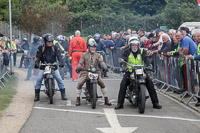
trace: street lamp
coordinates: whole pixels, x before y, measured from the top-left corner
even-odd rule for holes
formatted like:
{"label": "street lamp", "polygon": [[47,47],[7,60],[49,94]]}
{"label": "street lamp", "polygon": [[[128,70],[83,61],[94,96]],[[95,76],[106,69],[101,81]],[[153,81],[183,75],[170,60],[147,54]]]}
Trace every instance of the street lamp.
{"label": "street lamp", "polygon": [[[10,29],[10,47],[12,51],[12,25],[11,12],[11,0],[9,0],[9,15]],[[13,60],[13,55],[11,50],[10,64],[10,74],[13,74],[14,73]]]}

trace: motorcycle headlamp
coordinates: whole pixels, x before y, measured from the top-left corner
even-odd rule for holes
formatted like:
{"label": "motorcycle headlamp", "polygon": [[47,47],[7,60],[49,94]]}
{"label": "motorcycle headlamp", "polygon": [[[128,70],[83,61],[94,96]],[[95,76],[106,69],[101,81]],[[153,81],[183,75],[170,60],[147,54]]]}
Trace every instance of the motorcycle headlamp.
{"label": "motorcycle headlamp", "polygon": [[130,77],[133,81],[135,78],[134,73],[131,73]]}
{"label": "motorcycle headlamp", "polygon": [[96,72],[96,68],[94,67],[92,67],[91,70],[92,72]]}

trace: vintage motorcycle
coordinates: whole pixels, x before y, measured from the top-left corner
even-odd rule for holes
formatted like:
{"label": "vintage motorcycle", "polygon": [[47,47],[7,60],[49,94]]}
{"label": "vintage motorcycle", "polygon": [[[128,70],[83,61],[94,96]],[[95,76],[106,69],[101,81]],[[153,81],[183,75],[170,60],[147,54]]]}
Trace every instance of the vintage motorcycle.
{"label": "vintage motorcycle", "polygon": [[88,100],[86,101],[91,102],[92,109],[95,109],[96,107],[96,103],[98,99],[98,98],[102,98],[102,96],[98,96],[97,93],[97,86],[99,75],[98,76],[97,71],[101,71],[100,70],[95,68],[96,67],[91,66],[91,68],[89,69],[84,69],[84,68],[80,71],[87,71],[88,73],[88,79],[86,81],[86,86],[87,87],[83,88],[85,92],[84,93],[85,97],[83,97],[81,98]]}
{"label": "vintage motorcycle", "polygon": [[41,66],[45,66],[45,69],[43,75],[44,83],[45,87],[44,92],[49,98],[50,102],[50,104],[53,104],[53,97],[55,93],[57,90],[56,91],[55,87],[54,72],[55,74],[54,69],[57,65],[58,64],[52,63],[54,64],[48,63],[42,63]]}
{"label": "vintage motorcycle", "polygon": [[30,62],[30,58],[28,54],[28,50],[22,50],[25,52],[23,53],[24,59],[24,64],[25,68],[28,68]]}
{"label": "vintage motorcycle", "polygon": [[121,63],[125,63],[129,66],[131,66],[132,67],[127,70],[132,70],[131,74],[130,75],[130,83],[128,87],[127,86],[126,95],[126,99],[131,103],[134,105],[136,105],[138,108],[139,113],[143,114],[145,111],[145,107],[146,99],[150,96],[146,96],[146,90],[147,90],[146,86],[146,82],[145,80],[147,76],[144,70],[146,70],[155,71],[150,68],[143,65],[133,65],[128,63],[121,58],[120,58],[117,60]]}

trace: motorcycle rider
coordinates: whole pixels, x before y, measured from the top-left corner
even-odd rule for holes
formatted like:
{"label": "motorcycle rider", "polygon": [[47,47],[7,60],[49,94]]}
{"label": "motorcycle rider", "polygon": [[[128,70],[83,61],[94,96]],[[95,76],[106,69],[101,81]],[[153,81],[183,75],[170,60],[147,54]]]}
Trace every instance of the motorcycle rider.
{"label": "motorcycle rider", "polygon": [[[145,50],[141,48],[139,48],[139,40],[132,38],[130,38],[129,41],[129,47],[126,48],[122,56],[123,59],[130,64],[136,65],[145,63],[145,65],[150,66],[150,63],[148,59],[147,54]],[[118,96],[118,103],[116,107],[115,108],[116,110],[121,108],[122,110],[125,97],[127,87],[130,83],[130,79],[129,78],[131,73],[127,70],[129,70],[125,63],[122,63],[122,68],[124,72],[125,70],[125,75],[124,75],[120,85],[120,88]],[[152,81],[146,72],[145,72],[147,75],[146,82],[146,86],[150,96],[151,100],[153,104],[153,108],[160,109],[163,107],[160,105],[159,104],[158,98]]]}
{"label": "motorcycle rider", "polygon": [[[100,64],[102,69],[107,70],[107,67],[105,63],[104,63],[102,58],[101,55],[96,52],[96,49],[97,45],[94,39],[90,39],[88,43],[89,48],[88,52],[82,54],[82,56],[77,66],[76,72],[78,73],[82,70],[82,66],[83,64],[84,66],[83,68],[88,69],[90,69],[91,66],[98,68],[98,64]],[[86,81],[88,77],[88,72],[84,71],[82,71],[80,75],[80,77],[78,81],[77,90],[77,95],[76,106],[80,106],[80,100],[81,90],[83,85]],[[101,90],[103,94],[105,101],[105,105],[106,105],[110,106],[111,104],[108,99],[107,92],[107,90],[103,81],[101,77],[101,72],[99,71],[97,72],[99,76],[98,80],[98,84],[101,88]]]}
{"label": "motorcycle rider", "polygon": [[[23,38],[22,40],[23,42],[23,46],[22,44],[21,49],[23,52],[24,53],[24,50],[29,50],[29,44],[27,38]],[[22,68],[22,64],[24,60],[24,55],[25,54],[23,54],[20,61],[20,65],[19,68]]]}
{"label": "motorcycle rider", "polygon": [[33,69],[35,64],[34,59],[35,58],[38,47],[42,44],[39,43],[40,37],[39,36],[35,36],[33,39],[33,42],[29,47],[28,55],[31,57],[30,60],[30,62],[27,74],[27,78],[24,80],[26,81],[30,80],[32,72]]}
{"label": "motorcycle rider", "polygon": [[[54,41],[53,35],[49,34],[46,34],[44,37],[44,42],[46,43],[38,47],[37,53],[36,55],[35,68],[39,68],[38,77],[36,82],[35,89],[35,97],[34,101],[39,101],[40,99],[39,95],[40,93],[41,84],[43,79],[43,75],[45,67],[43,66],[41,66],[39,67],[39,63],[52,63],[56,62],[56,58],[57,58],[59,62],[59,66],[61,67],[65,66],[64,65],[59,48],[57,46],[53,45],[53,41]],[[65,93],[65,90],[64,85],[61,78],[60,74],[56,66],[55,69],[54,78],[56,79],[59,89],[60,87],[61,96],[62,100],[67,100]]]}

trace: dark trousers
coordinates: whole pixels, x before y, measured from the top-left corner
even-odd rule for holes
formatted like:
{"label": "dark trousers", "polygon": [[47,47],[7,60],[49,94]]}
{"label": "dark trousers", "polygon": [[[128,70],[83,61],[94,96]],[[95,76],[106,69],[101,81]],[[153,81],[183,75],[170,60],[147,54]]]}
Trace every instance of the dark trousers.
{"label": "dark trousers", "polygon": [[72,78],[72,65],[70,60],[69,57],[66,57],[66,63],[70,73],[70,78]]}
{"label": "dark trousers", "polygon": [[16,66],[17,53],[13,53],[14,66]]}
{"label": "dark trousers", "polygon": [[[125,74],[121,82],[120,87],[119,93],[118,96],[118,104],[119,104],[123,105],[125,97],[127,87],[130,83],[130,79],[127,78],[130,76],[130,73],[125,73]],[[151,100],[153,104],[159,103],[156,91],[155,90],[152,80],[148,77],[150,76],[147,76],[146,81],[146,86],[150,96]]]}
{"label": "dark trousers", "polygon": [[22,55],[20,62],[20,66],[21,68],[24,60],[24,55]]}

